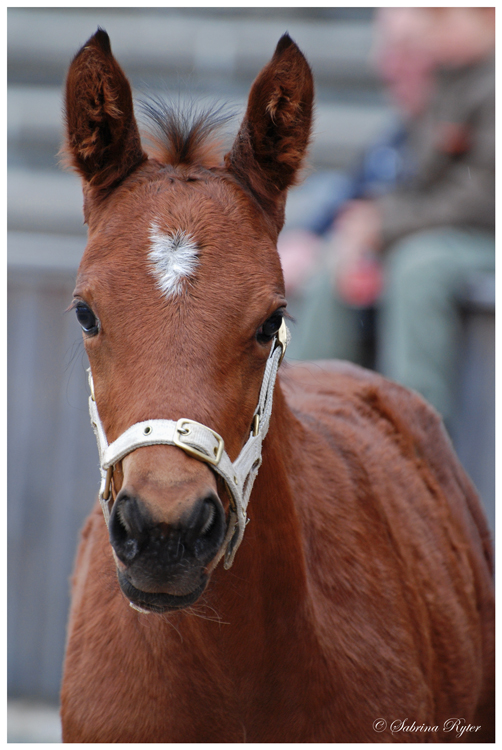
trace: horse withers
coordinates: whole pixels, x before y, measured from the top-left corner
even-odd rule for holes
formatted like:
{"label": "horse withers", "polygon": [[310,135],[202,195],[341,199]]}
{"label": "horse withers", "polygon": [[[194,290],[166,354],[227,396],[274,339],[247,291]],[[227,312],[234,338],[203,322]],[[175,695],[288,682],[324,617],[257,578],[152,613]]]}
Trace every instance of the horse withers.
{"label": "horse withers", "polygon": [[82,178],[88,242],[78,273],[73,300],[90,364],[91,415],[98,442],[102,478],[99,500],[85,525],[75,567],[62,691],[63,739],[67,742],[287,742],[492,741],[494,733],[494,617],[491,542],[484,517],[472,485],[458,463],[438,417],[421,398],[375,374],[345,363],[285,364],[275,380],[288,340],[283,279],[275,242],[283,224],[286,194],[303,162],[311,130],[313,83],[310,67],[287,34],[252,86],[245,115],[231,151],[221,160],[214,141],[217,113],[180,114],[159,103],[149,105],[156,132],[147,155],[140,140],[129,83],[113,56],[107,34],[100,29],[72,60],[66,86],[66,155]]}

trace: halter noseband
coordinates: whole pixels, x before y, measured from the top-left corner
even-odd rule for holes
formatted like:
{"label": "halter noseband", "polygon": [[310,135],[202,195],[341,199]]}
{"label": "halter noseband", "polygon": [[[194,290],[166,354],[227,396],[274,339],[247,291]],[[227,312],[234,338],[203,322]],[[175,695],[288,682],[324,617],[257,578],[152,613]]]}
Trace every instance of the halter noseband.
{"label": "halter noseband", "polygon": [[258,403],[254,413],[251,433],[235,462],[231,461],[224,448],[223,438],[209,427],[187,418],[180,419],[176,422],[172,420],[154,419],[137,423],[131,426],[109,445],[99,416],[94,396],[92,373],[88,369],[90,390],[89,407],[91,421],[97,442],[100,462],[101,482],[99,497],[105,520],[108,526],[112,498],[110,488],[113,467],[129,453],[140,447],[158,444],[165,444],[177,446],[188,454],[210,465],[224,480],[230,496],[229,516],[225,538],[211,566],[213,568],[225,554],[224,569],[230,568],[243,537],[246,524],[246,511],[254,481],[261,463],[262,443],[268,431],[272,409],[273,393],[277,372],[285,353],[290,334],[283,320],[271,349],[266,365]]}

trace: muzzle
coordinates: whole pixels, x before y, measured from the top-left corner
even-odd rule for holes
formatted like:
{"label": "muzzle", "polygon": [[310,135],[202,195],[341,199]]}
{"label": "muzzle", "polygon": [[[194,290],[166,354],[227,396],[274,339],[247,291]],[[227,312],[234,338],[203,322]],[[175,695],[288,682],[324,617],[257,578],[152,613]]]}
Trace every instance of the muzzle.
{"label": "muzzle", "polygon": [[274,386],[278,370],[290,339],[290,334],[284,319],[273,343],[266,365],[258,403],[253,416],[251,433],[236,460],[232,462],[225,450],[223,438],[209,427],[185,417],[176,422],[172,420],[154,419],[137,423],[131,426],[109,445],[99,416],[95,400],[92,375],[88,369],[90,391],[89,406],[90,416],[98,446],[101,476],[99,498],[107,526],[113,501],[110,485],[114,466],[128,454],[140,447],[161,444],[174,445],[193,457],[210,465],[213,470],[223,478],[229,494],[230,502],[226,533],[222,544],[212,563],[213,569],[224,555],[224,569],[231,568],[237,549],[242,541],[247,520],[246,512],[253,485],[262,461],[262,443],[268,431],[272,408]]}

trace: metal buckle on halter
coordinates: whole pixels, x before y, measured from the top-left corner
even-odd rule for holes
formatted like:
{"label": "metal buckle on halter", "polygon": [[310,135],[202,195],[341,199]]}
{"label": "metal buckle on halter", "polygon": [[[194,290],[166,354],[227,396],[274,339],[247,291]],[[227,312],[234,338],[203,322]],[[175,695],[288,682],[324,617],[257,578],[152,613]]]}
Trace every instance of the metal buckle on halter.
{"label": "metal buckle on halter", "polygon": [[[212,465],[217,465],[220,461],[224,448],[224,442],[220,435],[206,426],[193,420],[182,418],[177,421],[173,441],[175,445],[196,458]],[[182,437],[190,434],[190,427],[194,425],[210,433],[217,440],[217,446],[214,447],[214,456],[207,454],[197,447],[189,444],[183,441]]]}
{"label": "metal buckle on halter", "polygon": [[286,352],[287,345],[288,341],[287,334],[287,329],[284,317],[281,324],[281,325],[277,333],[276,345],[281,347],[282,351],[279,361],[279,365],[281,364]]}

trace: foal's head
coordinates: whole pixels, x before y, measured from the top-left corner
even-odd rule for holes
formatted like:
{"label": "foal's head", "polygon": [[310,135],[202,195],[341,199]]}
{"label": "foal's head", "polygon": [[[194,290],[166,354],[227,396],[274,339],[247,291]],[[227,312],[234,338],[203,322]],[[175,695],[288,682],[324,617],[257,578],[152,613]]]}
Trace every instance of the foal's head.
{"label": "foal's head", "polygon": [[[309,138],[313,93],[312,76],[303,55],[287,35],[281,39],[272,59],[253,84],[245,116],[232,149],[219,164],[207,143],[215,118],[198,118],[187,124],[165,111],[164,140],[153,156],[144,152],[135,120],[129,83],[113,56],[107,34],[99,29],[71,62],[66,88],[67,154],[83,181],[85,219],[88,225],[88,243],[78,273],[73,302],[80,323],[94,381],[95,399],[108,444],[141,420],[190,418],[210,427],[224,438],[226,451],[233,462],[248,438],[272,339],[281,323],[286,303],[276,241],[284,219],[285,196],[301,164]],[[221,482],[207,465],[172,445],[154,445],[135,449],[113,467],[113,508],[108,526],[122,589],[131,602],[155,611],[186,606],[196,600],[206,586],[211,563],[222,544],[228,500]]]}

